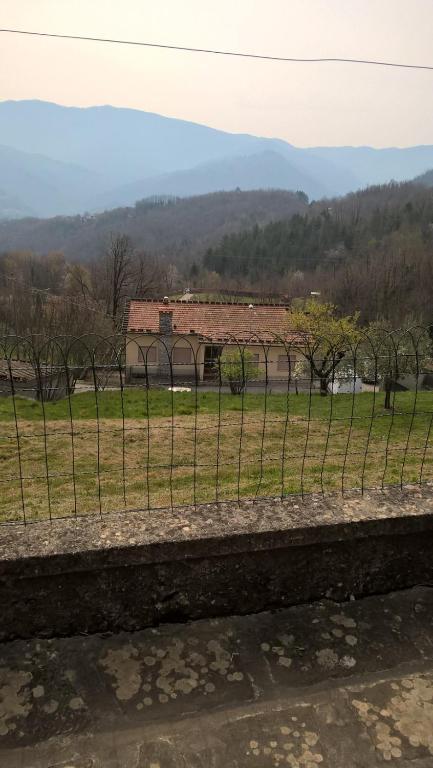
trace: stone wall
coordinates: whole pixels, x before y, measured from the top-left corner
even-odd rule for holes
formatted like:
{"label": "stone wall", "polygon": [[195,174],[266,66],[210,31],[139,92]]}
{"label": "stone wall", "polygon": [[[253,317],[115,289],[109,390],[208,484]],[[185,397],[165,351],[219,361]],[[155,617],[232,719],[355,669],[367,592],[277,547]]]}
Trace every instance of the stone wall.
{"label": "stone wall", "polygon": [[2,607],[0,639],[138,629],[167,621],[181,621],[219,615],[256,612],[322,598],[341,599],[433,583],[433,489],[428,486],[360,495],[298,498],[216,505],[149,512],[134,512],[108,516],[36,523],[27,526],[9,525],[0,527],[0,599]]}

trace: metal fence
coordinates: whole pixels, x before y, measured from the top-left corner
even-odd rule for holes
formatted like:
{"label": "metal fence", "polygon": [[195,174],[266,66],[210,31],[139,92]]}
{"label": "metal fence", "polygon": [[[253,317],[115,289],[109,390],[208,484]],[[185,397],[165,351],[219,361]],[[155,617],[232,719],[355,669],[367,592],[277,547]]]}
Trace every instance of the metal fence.
{"label": "metal fence", "polygon": [[403,331],[363,333],[351,339],[304,336],[289,339],[267,333],[265,338],[208,340],[195,336],[96,337],[55,339],[5,337],[0,340],[0,523],[29,522],[63,517],[200,504],[312,493],[342,492],[433,481],[433,377],[430,330],[418,327]]}

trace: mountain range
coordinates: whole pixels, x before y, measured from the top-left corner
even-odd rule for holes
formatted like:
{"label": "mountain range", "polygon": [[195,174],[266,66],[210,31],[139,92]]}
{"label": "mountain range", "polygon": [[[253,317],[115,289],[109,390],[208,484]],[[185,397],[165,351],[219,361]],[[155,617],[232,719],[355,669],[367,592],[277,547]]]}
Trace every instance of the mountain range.
{"label": "mountain range", "polygon": [[194,123],[136,110],[103,106],[85,108],[67,107],[47,102],[30,101],[4,101],[0,103],[0,218],[46,217],[94,212],[131,204],[140,199],[155,195],[186,197],[223,190],[281,189],[305,192],[311,200],[342,195],[369,185],[411,179],[433,168],[433,145],[404,148],[338,147],[298,148],[280,139],[230,133]]}

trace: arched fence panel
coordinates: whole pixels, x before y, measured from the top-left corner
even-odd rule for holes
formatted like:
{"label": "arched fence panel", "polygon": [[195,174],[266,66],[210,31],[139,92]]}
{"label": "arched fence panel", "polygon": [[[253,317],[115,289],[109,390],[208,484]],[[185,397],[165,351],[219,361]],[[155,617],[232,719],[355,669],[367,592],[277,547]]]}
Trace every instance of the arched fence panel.
{"label": "arched fence panel", "polygon": [[[433,481],[433,356],[430,329],[418,327],[390,330],[377,326],[347,338],[265,332],[242,337],[206,338],[196,334],[156,334],[41,338],[5,336],[0,341],[0,523],[25,523],[90,515],[99,516],[136,509],[176,508],[185,505],[216,505],[225,501],[237,502],[315,493],[342,493]],[[213,507],[203,507],[203,514],[213,514]]]}

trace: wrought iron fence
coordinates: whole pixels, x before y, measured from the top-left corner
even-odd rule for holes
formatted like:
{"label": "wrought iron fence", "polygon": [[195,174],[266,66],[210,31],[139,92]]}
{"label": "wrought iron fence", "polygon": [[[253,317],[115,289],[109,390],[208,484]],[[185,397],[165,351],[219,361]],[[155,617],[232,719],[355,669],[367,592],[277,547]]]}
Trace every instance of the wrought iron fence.
{"label": "wrought iron fence", "polygon": [[312,493],[342,492],[433,481],[433,374],[430,329],[418,327],[403,331],[363,333],[352,339],[327,339],[298,334],[290,339],[267,333],[265,338],[207,340],[194,334],[185,337],[147,334],[106,338],[1,338],[0,364],[0,523],[30,522],[61,517],[180,506]]}

